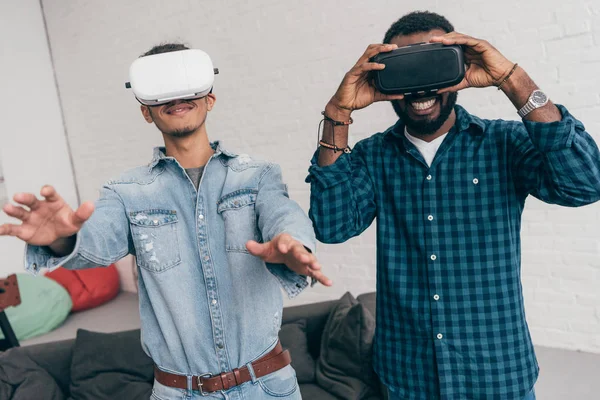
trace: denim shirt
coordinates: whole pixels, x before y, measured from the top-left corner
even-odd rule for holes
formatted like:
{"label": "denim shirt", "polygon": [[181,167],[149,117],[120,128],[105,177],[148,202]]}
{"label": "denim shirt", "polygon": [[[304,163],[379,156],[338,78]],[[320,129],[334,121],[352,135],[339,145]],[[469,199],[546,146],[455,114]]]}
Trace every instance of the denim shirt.
{"label": "denim shirt", "polygon": [[307,277],[297,274],[280,264],[267,264],[247,251],[245,245],[248,240],[267,242],[285,231],[314,252],[316,242],[311,222],[298,204],[289,199],[278,165],[227,152],[216,142],[212,145],[216,152],[207,163],[198,191],[175,158],[165,156],[164,148],[155,148],[153,161],[147,166],[135,168],[104,184],[94,213],[78,234],[74,251],[66,257],[56,258],[46,247],[26,246],[26,268],[36,274],[41,267],[51,268],[60,265],[70,270],[109,265],[129,254],[135,255],[139,269],[139,296],[142,331],[142,347],[161,370],[184,375],[216,374],[240,367],[262,356],[276,345],[282,317],[282,287],[291,299],[308,286]]}

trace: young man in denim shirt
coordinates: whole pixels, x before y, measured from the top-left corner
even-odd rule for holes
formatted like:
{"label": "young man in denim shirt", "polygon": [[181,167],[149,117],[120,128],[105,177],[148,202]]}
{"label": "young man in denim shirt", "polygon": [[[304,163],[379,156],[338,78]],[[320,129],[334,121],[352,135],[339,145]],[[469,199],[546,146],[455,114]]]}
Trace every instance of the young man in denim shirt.
{"label": "young man in denim shirt", "polygon": [[[553,105],[525,72],[486,41],[459,34],[446,19],[434,13],[416,12],[399,19],[388,31],[382,44],[371,45],[346,76],[325,109],[326,116],[340,124],[326,120],[322,143],[310,167],[311,213],[319,241],[337,244],[362,233],[377,217],[377,324],[374,349],[374,366],[393,400],[482,399],[530,400],[535,397],[533,390],[538,374],[538,367],[525,316],[520,276],[520,234],[521,216],[527,196],[532,195],[546,202],[575,207],[600,200],[600,152],[583,125],[562,106]],[[429,41],[463,46],[467,68],[465,79],[456,86],[423,96],[381,95],[370,82],[370,72],[386,66],[369,61],[374,55],[400,47]],[[496,86],[511,100],[523,121],[482,120],[455,104],[458,89]],[[352,151],[347,146],[350,114],[377,101],[391,101],[400,119],[394,126],[357,143]]]}
{"label": "young man in denim shirt", "polygon": [[[5,205],[5,213],[22,221],[21,225],[2,225],[0,235],[13,235],[27,242],[26,268],[35,272],[60,265],[72,269],[109,265],[129,254],[135,255],[139,269],[139,296],[142,327],[142,346],[156,364],[153,398],[166,400],[183,398],[242,399],[301,399],[300,393],[288,352],[282,350],[278,340],[282,311],[281,287],[292,298],[308,286],[307,276],[326,285],[332,284],[322,273],[314,255],[315,241],[312,223],[298,205],[289,199],[279,166],[229,152],[218,142],[209,143],[205,122],[207,114],[214,106],[216,98],[212,93],[195,100],[176,100],[160,106],[140,106],[145,120],[156,125],[163,135],[165,146],[156,149],[149,165],[133,169],[106,183],[96,204],[85,203],[73,211],[51,186],[41,189],[42,201],[32,194],[16,194],[13,200],[20,205]],[[153,47],[145,56],[188,49],[179,43]]]}

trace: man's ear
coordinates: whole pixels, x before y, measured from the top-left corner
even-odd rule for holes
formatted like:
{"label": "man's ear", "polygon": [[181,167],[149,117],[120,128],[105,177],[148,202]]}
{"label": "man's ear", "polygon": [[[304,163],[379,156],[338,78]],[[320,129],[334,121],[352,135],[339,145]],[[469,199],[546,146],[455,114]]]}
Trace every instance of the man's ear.
{"label": "man's ear", "polygon": [[205,96],[205,98],[207,103],[207,110],[210,111],[212,110],[216,101],[216,96],[212,92]]}
{"label": "man's ear", "polygon": [[140,108],[143,116],[147,123],[153,123],[153,118],[151,114],[151,112],[148,106],[142,105],[141,104]]}

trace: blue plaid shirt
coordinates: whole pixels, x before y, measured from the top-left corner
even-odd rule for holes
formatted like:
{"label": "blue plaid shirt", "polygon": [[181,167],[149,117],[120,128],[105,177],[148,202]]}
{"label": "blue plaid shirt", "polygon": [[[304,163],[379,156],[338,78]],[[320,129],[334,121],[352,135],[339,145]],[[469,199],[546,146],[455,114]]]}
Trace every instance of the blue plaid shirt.
{"label": "blue plaid shirt", "polygon": [[597,145],[581,124],[561,105],[562,121],[543,123],[479,119],[456,105],[457,119],[429,168],[417,149],[406,138],[401,120],[394,126],[357,143],[351,154],[344,154],[331,166],[319,167],[314,157],[307,181],[311,183],[311,216],[319,241],[337,244],[360,234],[377,218],[377,325],[374,349],[374,367],[383,382],[401,399],[522,399],[533,387],[538,375],[538,367],[525,316],[520,277],[520,240],[521,216],[526,198],[530,194],[546,202],[575,207],[600,200],[600,155]]}

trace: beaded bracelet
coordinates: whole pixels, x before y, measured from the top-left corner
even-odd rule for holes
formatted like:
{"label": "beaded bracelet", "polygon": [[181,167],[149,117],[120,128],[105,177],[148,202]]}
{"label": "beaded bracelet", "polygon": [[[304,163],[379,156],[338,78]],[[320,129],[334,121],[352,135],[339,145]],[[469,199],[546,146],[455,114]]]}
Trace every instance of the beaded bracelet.
{"label": "beaded bracelet", "polygon": [[349,125],[353,123],[353,120],[350,116],[349,121],[338,121],[334,120],[326,115],[324,110],[321,113],[326,121],[330,122],[334,125],[332,126],[345,126]]}
{"label": "beaded bracelet", "polygon": [[500,90],[503,84],[509,79],[516,69],[518,65],[518,63],[515,63],[511,70],[508,74],[501,82],[498,86],[498,90]]}
{"label": "beaded bracelet", "polygon": [[350,155],[351,151],[350,147],[346,146],[345,148],[340,148],[335,145],[336,144],[331,144],[327,143],[322,140],[320,140],[319,143],[319,145],[326,148],[335,151],[333,152],[342,151],[345,153]]}

